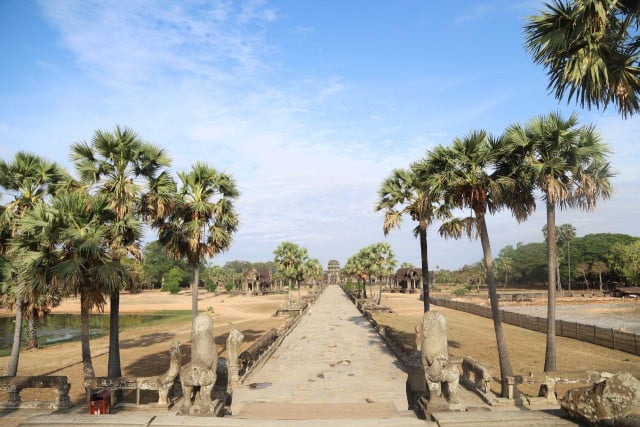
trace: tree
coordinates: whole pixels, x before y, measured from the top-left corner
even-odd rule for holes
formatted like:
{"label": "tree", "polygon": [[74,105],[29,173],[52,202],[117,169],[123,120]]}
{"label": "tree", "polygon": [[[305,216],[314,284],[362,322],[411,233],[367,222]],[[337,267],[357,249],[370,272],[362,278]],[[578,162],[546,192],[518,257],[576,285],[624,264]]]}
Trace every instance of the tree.
{"label": "tree", "polygon": [[376,207],[376,211],[384,211],[385,215],[383,226],[383,231],[386,237],[391,229],[400,227],[402,216],[406,214],[414,221],[418,223],[414,231],[414,236],[419,237],[420,245],[423,292],[423,312],[429,311],[429,275],[427,229],[434,219],[444,219],[451,215],[446,205],[440,204],[440,197],[430,189],[426,180],[418,181],[418,175],[412,170],[396,169],[382,184],[378,193],[379,201]]}
{"label": "tree", "polygon": [[[292,305],[292,298],[291,293],[293,280],[299,281],[303,274],[304,264],[308,259],[307,250],[291,242],[282,242],[274,251],[274,263],[278,266],[277,271],[280,275],[288,281],[288,304]],[[299,301],[301,300],[300,289],[298,286],[298,295]]]}
{"label": "tree", "polygon": [[484,131],[474,131],[462,138],[456,138],[449,147],[439,145],[427,153],[427,157],[415,167],[416,171],[429,181],[434,191],[442,194],[444,203],[454,207],[470,210],[471,215],[463,218],[455,218],[443,224],[439,231],[442,236],[460,238],[464,232],[469,238],[480,237],[483,253],[483,259],[486,270],[486,276],[498,351],[503,395],[507,392],[507,377],[513,375],[512,368],[500,317],[492,253],[486,221],[486,215],[494,213],[504,207],[509,207],[517,220],[525,219],[533,207],[533,200],[529,197],[529,193],[519,188],[523,181],[499,174],[497,166],[503,149],[502,140],[492,138]]}
{"label": "tree", "polygon": [[193,271],[192,296],[192,319],[196,318],[198,311],[198,291],[200,266],[207,256],[212,257],[228,249],[232,240],[232,236],[237,230],[239,222],[233,203],[239,194],[232,176],[217,171],[204,163],[198,162],[187,172],[183,171],[178,174],[181,184],[176,204],[167,218],[160,226],[159,241],[177,258],[185,257]]}
{"label": "tree", "polygon": [[[0,185],[13,200],[9,201],[1,212],[0,223],[4,237],[13,241],[19,238],[19,230],[20,222],[36,204],[54,194],[71,180],[66,172],[59,166],[36,155],[24,152],[18,152],[10,163],[0,159]],[[39,287],[44,293],[24,294],[23,290],[27,289],[18,277],[14,269],[7,274],[5,280],[13,284],[16,314],[13,344],[6,375],[15,376],[17,372],[22,335],[22,316],[30,304],[46,293],[46,288]],[[14,265],[15,257],[9,256],[9,266]],[[33,323],[33,304],[28,315]],[[22,274],[22,278],[28,277]]]}
{"label": "tree", "polygon": [[534,118],[524,127],[516,123],[507,129],[505,139],[510,145],[512,155],[509,160],[522,169],[520,175],[529,176],[534,186],[542,192],[546,207],[546,217],[548,256],[548,298],[547,321],[547,340],[544,372],[556,371],[555,308],[558,263],[557,248],[557,232],[555,222],[555,214],[556,208],[576,207],[589,211],[595,208],[598,198],[609,198],[612,191],[609,179],[613,175],[606,161],[609,149],[601,140],[593,126],[577,127],[578,120],[575,114],[565,121],[558,112]]}
{"label": "tree", "polygon": [[[379,290],[377,302],[380,305],[382,290],[382,278],[387,277],[392,274],[397,264],[392,250],[389,244],[385,242],[380,242],[368,246],[362,249],[360,253],[364,264],[364,270],[368,273],[370,286],[372,277],[376,277],[379,282]],[[429,286],[425,284],[424,286]]]}
{"label": "tree", "polygon": [[324,272],[321,264],[319,260],[315,258],[310,259],[306,260],[304,268],[305,272],[306,279],[310,280],[315,292],[315,287],[316,283],[324,278]]}
{"label": "tree", "polygon": [[498,257],[495,260],[496,275],[504,278],[503,285],[506,289],[510,274],[512,274],[514,270],[514,257],[515,249],[510,245],[509,245],[500,250]]}
{"label": "tree", "polygon": [[589,282],[587,276],[590,270],[590,268],[589,264],[585,262],[582,262],[576,267],[575,272],[576,276],[582,276],[583,280],[588,291],[589,289]]}
{"label": "tree", "polygon": [[[348,275],[356,278],[358,285],[358,299],[361,295],[360,291],[361,287],[363,291],[363,298],[367,299],[366,286],[366,280],[368,280],[368,275],[365,266],[365,261],[361,250],[359,252],[349,257],[344,267],[344,272]],[[360,281],[362,281],[362,288],[360,285]]]}
{"label": "tree", "polygon": [[629,244],[616,243],[611,248],[608,256],[609,264],[613,270],[617,271],[624,280],[633,284],[637,284],[640,283],[640,239],[638,239]]}
{"label": "tree", "polygon": [[576,230],[574,226],[570,224],[563,224],[557,227],[557,231],[558,245],[560,250],[563,250],[566,243],[566,251],[568,267],[567,269],[568,273],[568,290],[571,291],[571,250],[570,243],[575,239],[576,235]]}
{"label": "tree", "polygon": [[[134,231],[138,226],[139,218],[153,205],[148,200],[151,187],[158,189],[158,182],[170,163],[163,150],[152,144],[145,142],[130,128],[116,126],[113,132],[96,130],[90,142],[79,142],[71,145],[71,158],[82,181],[92,186],[94,192],[109,195],[109,206],[114,212],[117,224],[112,246],[116,258],[123,258],[128,253],[139,258],[138,241]],[[108,376],[117,377],[122,376],[120,360],[119,339],[119,302],[120,288],[114,288],[110,300],[110,326]]]}
{"label": "tree", "polygon": [[[51,275],[63,294],[76,293],[80,294],[81,312],[81,339],[83,371],[85,378],[95,377],[89,343],[89,316],[92,308],[104,309],[105,295],[110,295],[124,283],[128,284],[131,279],[127,270],[119,260],[113,257],[112,243],[119,233],[116,217],[110,207],[110,198],[106,195],[91,196],[81,189],[65,194],[60,194],[51,200],[51,208],[46,207],[43,202],[29,213],[21,223],[20,232],[34,240],[56,242],[56,257],[46,257],[44,251],[32,251],[27,243],[22,248],[23,258],[30,264],[38,267],[42,275]],[[33,277],[31,286],[35,288],[43,285],[43,281]]]}
{"label": "tree", "polygon": [[601,261],[595,261],[591,266],[591,273],[592,273],[598,276],[599,282],[599,289],[601,293],[603,290],[603,285],[602,274],[607,273],[609,270],[605,262]]}
{"label": "tree", "polygon": [[560,100],[567,94],[569,102],[575,98],[582,107],[606,108],[610,104],[614,104],[620,114],[624,117],[639,113],[640,107],[640,38],[637,31],[640,24],[640,3],[632,0],[553,0],[537,15],[529,17],[525,28],[527,50],[532,54],[534,62],[543,65],[549,77],[548,89]]}

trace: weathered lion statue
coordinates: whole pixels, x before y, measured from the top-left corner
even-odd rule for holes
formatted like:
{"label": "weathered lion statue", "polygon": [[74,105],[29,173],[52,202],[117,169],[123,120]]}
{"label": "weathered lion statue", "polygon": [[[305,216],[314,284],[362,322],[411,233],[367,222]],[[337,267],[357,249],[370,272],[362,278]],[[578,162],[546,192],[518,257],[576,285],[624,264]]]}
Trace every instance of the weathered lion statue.
{"label": "weathered lion statue", "polygon": [[430,400],[435,396],[442,396],[442,383],[445,383],[447,388],[446,398],[449,403],[458,403],[457,394],[459,379],[459,374],[458,367],[449,361],[446,326],[446,321],[443,315],[436,311],[429,311],[424,314],[422,321],[415,327],[416,335],[416,347],[421,354],[421,359],[430,395]]}

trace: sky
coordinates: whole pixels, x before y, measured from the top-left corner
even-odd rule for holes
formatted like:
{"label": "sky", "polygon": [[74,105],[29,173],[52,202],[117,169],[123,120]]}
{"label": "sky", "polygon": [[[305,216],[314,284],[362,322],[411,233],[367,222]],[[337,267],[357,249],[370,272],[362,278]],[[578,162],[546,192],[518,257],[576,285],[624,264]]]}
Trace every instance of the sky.
{"label": "sky", "polygon": [[[89,141],[96,130],[113,130],[116,125],[132,127],[140,137],[165,149],[172,160],[172,172],[187,170],[198,160],[235,177],[241,195],[235,204],[242,223],[229,250],[210,261],[219,265],[231,260],[266,261],[273,259],[273,250],[284,240],[303,246],[324,265],[332,258],[343,264],[362,247],[381,241],[389,241],[398,261],[420,265],[419,244],[412,234],[414,224],[406,217],[401,228],[385,237],[382,231],[383,214],[374,211],[381,182],[396,168],[404,168],[426,156],[426,151],[480,128],[499,135],[508,125],[558,110],[565,117],[577,112],[581,124],[593,123],[612,150],[614,197],[600,202],[594,212],[560,211],[556,223],[573,223],[579,236],[598,232],[623,233],[639,236],[640,118],[621,119],[614,110],[584,110],[548,95],[545,70],[532,62],[524,47],[523,24],[543,6],[542,2],[382,0],[270,1],[34,1],[0,0],[0,157],[9,161],[19,151],[32,152],[72,169],[68,149],[73,142]],[[505,245],[543,241],[544,205],[540,200],[536,213],[519,225],[507,211],[486,219],[494,255]],[[435,223],[428,232],[430,269],[453,269],[482,259],[480,241],[440,239]],[[148,231],[147,242],[156,237]]]}

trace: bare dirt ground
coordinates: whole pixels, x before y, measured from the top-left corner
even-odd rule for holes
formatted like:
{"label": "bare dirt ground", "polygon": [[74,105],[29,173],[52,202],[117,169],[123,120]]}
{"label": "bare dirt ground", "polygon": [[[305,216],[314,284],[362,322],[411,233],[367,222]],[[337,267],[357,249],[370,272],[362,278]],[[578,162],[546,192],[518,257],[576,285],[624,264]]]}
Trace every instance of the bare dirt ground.
{"label": "bare dirt ground", "polygon": [[[247,347],[265,332],[286,322],[286,318],[274,316],[276,309],[285,304],[286,295],[244,296],[216,295],[201,291],[199,295],[199,310],[213,313],[216,339],[219,353],[224,354],[228,333],[232,326],[245,334],[243,349]],[[165,372],[169,366],[169,350],[173,341],[179,341],[182,345],[183,360],[188,360],[191,341],[191,320],[174,323],[168,322],[122,330],[120,334],[121,364],[124,376],[153,376]],[[67,342],[40,349],[20,352],[18,375],[66,375],[71,385],[70,396],[75,405],[84,402],[84,393],[81,362],[81,342]],[[191,310],[191,293],[172,295],[155,291],[145,291],[138,294],[121,294],[120,313],[146,313],[164,310]],[[91,339],[92,359],[97,376],[106,376],[108,359],[108,336]],[[54,313],[79,313],[79,300],[71,297],[54,309]],[[0,367],[3,371],[8,363],[8,357],[0,357]],[[157,393],[145,393],[147,401],[157,400]],[[26,398],[29,391],[25,391],[21,394]]]}
{"label": "bare dirt ground", "polygon": [[[491,368],[495,377],[499,376],[499,368],[496,343],[492,320],[462,312],[432,305],[431,309],[439,311],[444,315],[448,323],[449,353],[454,357],[471,356],[483,365]],[[640,356],[618,351],[568,338],[557,337],[557,371],[579,371],[592,370],[612,372],[628,371],[640,379]],[[543,372],[546,341],[546,335],[507,324],[503,324],[514,374],[519,375],[526,375]],[[418,294],[383,294],[382,304],[390,306],[394,310],[395,314],[376,314],[376,319],[379,323],[386,324],[400,331],[407,343],[414,345],[414,327],[422,317],[423,303],[419,299]],[[492,390],[498,393],[500,386],[497,377],[492,384]],[[523,387],[525,393],[536,394],[538,389]],[[599,310],[598,305],[588,305],[585,310]],[[565,390],[558,387],[560,394]]]}

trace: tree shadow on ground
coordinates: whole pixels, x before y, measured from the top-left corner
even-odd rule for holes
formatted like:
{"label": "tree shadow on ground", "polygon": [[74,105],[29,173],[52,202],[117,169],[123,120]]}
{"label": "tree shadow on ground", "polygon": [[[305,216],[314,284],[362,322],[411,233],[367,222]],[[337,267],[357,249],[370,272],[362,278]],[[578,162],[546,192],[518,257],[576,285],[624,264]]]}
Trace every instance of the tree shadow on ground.
{"label": "tree shadow on ground", "polygon": [[143,347],[151,345],[168,341],[175,337],[175,334],[162,332],[164,333],[155,333],[141,336],[137,338],[124,340],[120,340],[120,348],[125,349],[137,347]]}

